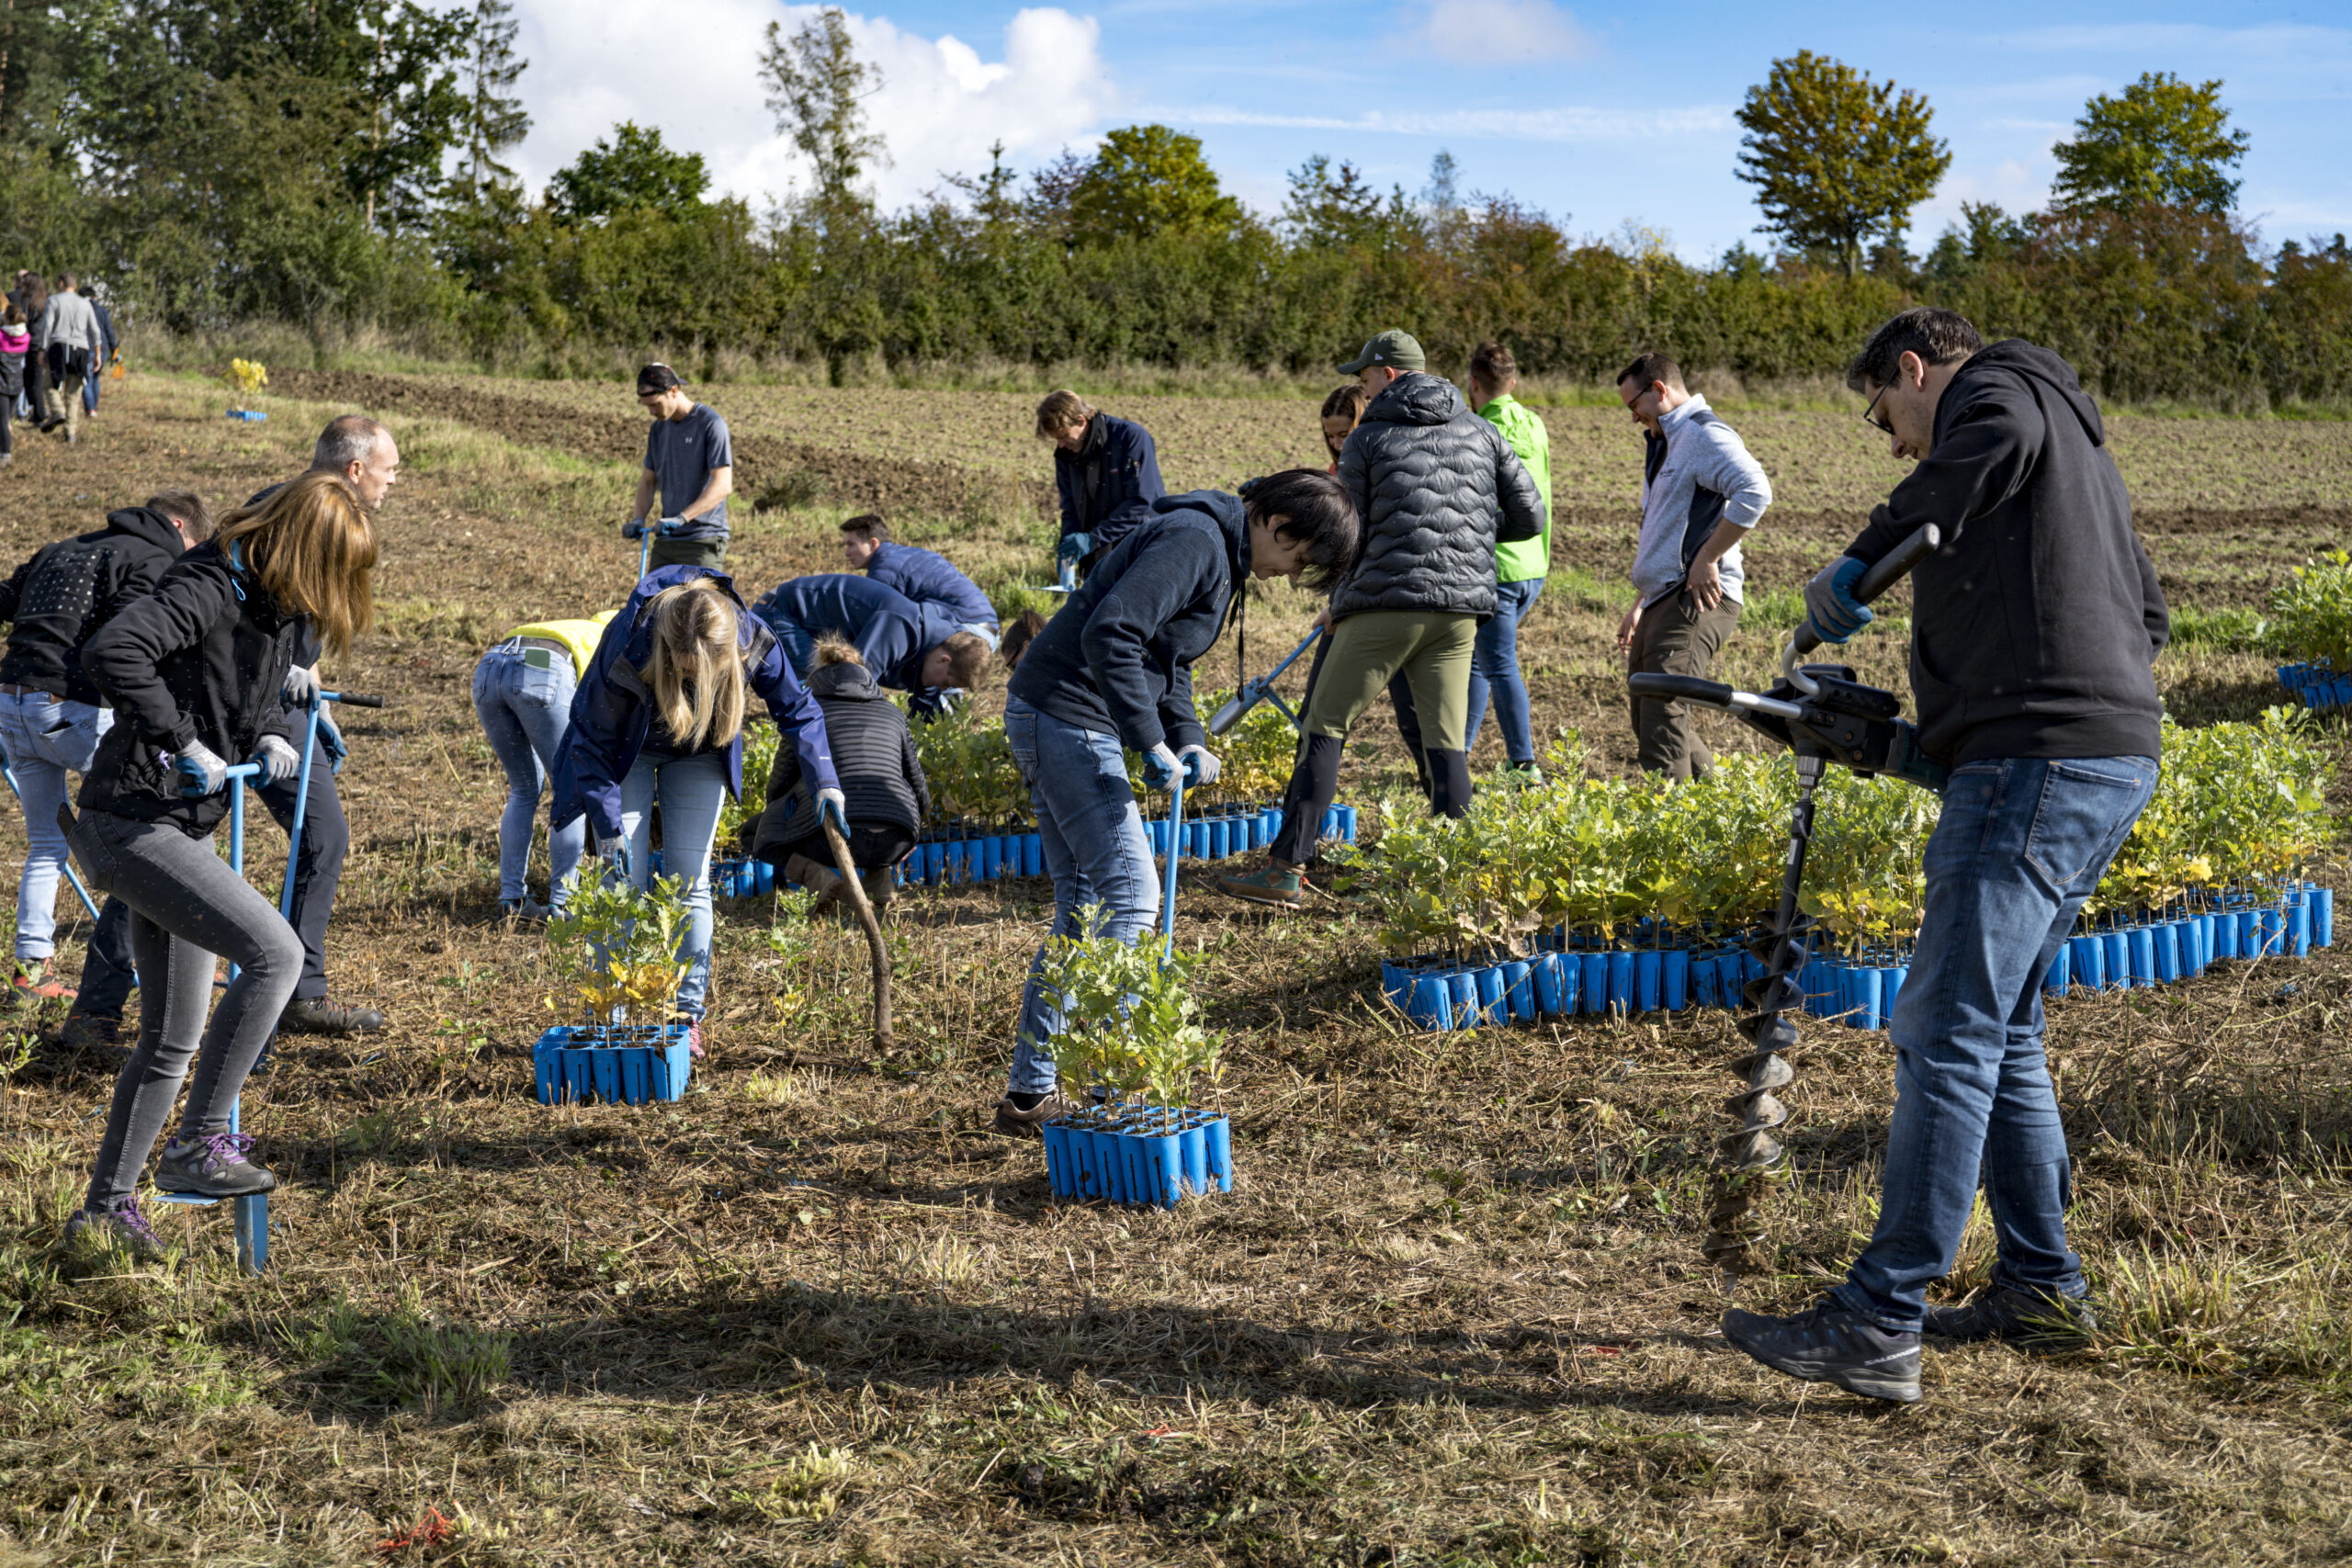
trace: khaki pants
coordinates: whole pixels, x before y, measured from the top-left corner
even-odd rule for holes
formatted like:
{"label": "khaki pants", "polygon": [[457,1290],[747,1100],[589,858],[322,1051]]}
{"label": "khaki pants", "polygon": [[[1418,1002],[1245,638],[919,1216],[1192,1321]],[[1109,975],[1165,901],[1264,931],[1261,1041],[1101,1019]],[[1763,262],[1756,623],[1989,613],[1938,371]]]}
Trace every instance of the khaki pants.
{"label": "khaki pants", "polygon": [[77,440],[85,414],[83,393],[85,377],[70,369],[62,382],[49,390],[51,417],[62,418],[64,433],[69,442]]}
{"label": "khaki pants", "polygon": [[1432,750],[1464,751],[1466,744],[1468,683],[1477,626],[1476,616],[1432,612],[1376,610],[1355,613],[1340,619],[1326,636],[1329,650],[1314,681],[1302,725],[1305,735],[1343,739],[1354,721],[1387,689],[1392,677],[1403,673],[1419,716],[1422,746]]}
{"label": "khaki pants", "polygon": [[[1628,673],[1654,672],[1708,678],[1713,660],[1737,623],[1741,604],[1727,596],[1712,611],[1700,611],[1686,590],[1649,604],[1637,624],[1628,659]],[[1714,756],[1696,733],[1688,703],[1632,697],[1629,706],[1642,769],[1680,781],[1711,773]]]}

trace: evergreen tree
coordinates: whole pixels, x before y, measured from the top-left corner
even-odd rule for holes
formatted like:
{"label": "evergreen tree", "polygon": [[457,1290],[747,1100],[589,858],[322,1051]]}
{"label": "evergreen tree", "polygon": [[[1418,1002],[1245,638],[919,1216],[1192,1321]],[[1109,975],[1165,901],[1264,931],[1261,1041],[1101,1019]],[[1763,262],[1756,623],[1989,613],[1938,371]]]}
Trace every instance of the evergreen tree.
{"label": "evergreen tree", "polygon": [[1933,112],[1922,96],[1877,82],[1836,60],[1805,51],[1774,62],[1768,83],[1749,89],[1736,117],[1746,130],[1736,177],[1756,186],[1766,232],[1777,233],[1795,249],[1830,252],[1848,277],[1854,276],[1866,252],[1902,239],[1912,209],[1930,196],[1951,161],[1947,145],[1928,133]]}
{"label": "evergreen tree", "polygon": [[473,51],[469,62],[466,159],[461,175],[463,198],[469,207],[481,201],[485,186],[514,184],[515,172],[499,157],[520,144],[532,123],[514,88],[529,63],[515,53],[514,42],[519,29],[510,0],[477,0],[474,15]]}
{"label": "evergreen tree", "polygon": [[813,164],[816,181],[815,206],[821,222],[865,214],[869,205],[855,186],[867,166],[889,164],[885,138],[866,130],[864,102],[884,85],[879,68],[857,59],[842,10],[828,6],[787,37],[777,21],[769,24],[758,71],[779,130]]}

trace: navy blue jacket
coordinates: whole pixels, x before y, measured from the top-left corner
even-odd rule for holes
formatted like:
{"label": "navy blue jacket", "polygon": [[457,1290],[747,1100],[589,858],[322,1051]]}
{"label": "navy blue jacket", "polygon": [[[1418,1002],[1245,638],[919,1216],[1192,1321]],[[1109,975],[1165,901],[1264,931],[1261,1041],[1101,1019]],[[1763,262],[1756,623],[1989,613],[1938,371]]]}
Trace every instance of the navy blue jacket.
{"label": "navy blue jacket", "polygon": [[944,605],[955,612],[959,625],[974,624],[995,627],[1001,625],[999,614],[977,585],[943,555],[916,547],[886,541],[876,546],[865,569],[868,578],[897,592],[912,602]]}
{"label": "navy blue jacket", "polygon": [[1152,505],[1166,495],[1152,436],[1142,425],[1099,412],[1091,417],[1087,434],[1076,454],[1056,449],[1057,483],[1061,513],[1061,536],[1088,533],[1093,544],[1090,563],[1152,516]]}
{"label": "navy blue jacket", "polygon": [[[650,601],[662,591],[708,577],[718,582],[737,606],[747,682],[786,735],[792,738],[805,773],[824,788],[839,788],[820,707],[792,671],[774,634],[743,606],[728,574],[695,565],[681,564],[656,569],[638,584],[619,615],[607,624],[573,700],[568,730],[555,773],[551,823],[559,829],[585,815],[598,843],[621,836],[620,784],[646,745],[655,714],[650,689],[639,673],[651,655]],[[729,742],[729,790],[740,799],[741,785],[741,736]]]}
{"label": "navy blue jacket", "polygon": [[1249,547],[1244,503],[1229,492],[1204,490],[1162,498],[1154,503],[1154,516],[1107,552],[1024,652],[1010,684],[1011,695],[1080,728],[1116,734],[1126,748],[1145,752],[1164,741],[1175,750],[1205,741],[1192,697],[1190,666],[1213,647],[1248,569]]}
{"label": "navy blue jacket", "polygon": [[793,628],[811,641],[831,632],[857,647],[865,665],[882,687],[910,692],[920,692],[923,659],[963,624],[961,615],[938,604],[920,604],[881,582],[856,574],[829,573],[786,580],[756,603],[754,613],[780,635]]}

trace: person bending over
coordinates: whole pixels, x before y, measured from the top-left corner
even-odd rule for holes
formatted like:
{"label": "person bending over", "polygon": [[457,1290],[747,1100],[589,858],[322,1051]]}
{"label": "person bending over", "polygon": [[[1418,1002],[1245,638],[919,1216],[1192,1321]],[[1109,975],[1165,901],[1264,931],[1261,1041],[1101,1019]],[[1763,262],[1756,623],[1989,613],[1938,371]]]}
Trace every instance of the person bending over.
{"label": "person bending over", "polygon": [[1285,795],[1283,822],[1264,871],[1218,877],[1218,886],[1233,897],[1293,908],[1305,900],[1301,874],[1314,854],[1319,825],[1334,796],[1344,739],[1355,720],[1400,671],[1407,676],[1425,739],[1432,809],[1455,817],[1466,812],[1472,791],[1465,750],[1471,657],[1478,624],[1497,611],[1496,545],[1541,536],[1546,503],[1497,426],[1473,413],[1452,383],[1426,373],[1419,343],[1400,330],[1376,335],[1342,371],[1356,373],[1374,395],[1340,456],[1338,479],[1363,520],[1363,547],[1320,617],[1329,649],[1306,702],[1300,755]]}
{"label": "person bending over", "polygon": [[584,841],[584,819],[549,832],[549,903],[539,905],[528,894],[527,873],[538,801],[560,753],[574,696],[605,627],[618,613],[608,609],[589,619],[543,621],[518,627],[488,649],[477,665],[472,690],[475,709],[509,784],[500,827],[500,897],[502,911],[511,919],[538,922],[563,909]]}
{"label": "person bending over", "polygon": [[[828,637],[817,645],[817,667],[808,684],[820,709],[849,822],[848,844],[868,900],[877,910],[890,902],[894,892],[891,869],[907,856],[931,810],[931,798],[907,718],[882,693],[852,644]],[[753,854],[778,866],[790,880],[820,892],[820,906],[839,895],[841,880],[831,846],[821,831],[810,786],[796,753],[779,747],[766,784],[766,805],[753,838]]]}
{"label": "person bending over", "polygon": [[862,661],[881,687],[911,693],[910,713],[922,719],[952,709],[958,693],[978,686],[989,668],[991,642],[966,626],[955,611],[938,604],[919,604],[879,582],[857,575],[832,573],[788,579],[758,601],[753,610],[783,643],[793,670],[806,681],[816,668],[816,644],[822,636],[836,636],[858,649]]}
{"label": "person bending over", "polygon": [[872,581],[895,590],[913,603],[941,605],[956,615],[961,628],[983,637],[993,650],[1000,641],[1000,615],[975,583],[942,554],[891,540],[887,522],[879,515],[868,514],[851,518],[841,525],[844,558],[851,571],[863,571]]}
{"label": "person bending over", "polygon": [[153,496],[142,506],[111,512],[104,528],[43,546],[0,587],[0,619],[11,626],[0,664],[0,737],[26,818],[28,851],[18,886],[13,986],[19,999],[75,996],[62,1041],[70,1046],[112,1046],[118,1042],[122,1007],[132,983],[128,910],[119,900],[107,900],[88,942],[84,981],[98,992],[89,1007],[51,973],[58,889],[68,854],[57,810],[69,797],[68,772],[86,774],[115,716],[83,665],[87,640],[122,608],[145,596],[186,549],[212,536],[213,520],[203,500],[191,492],[173,491]]}
{"label": "person bending over", "polygon": [[[1938,525],[1944,543],[1913,575],[1910,672],[1918,721],[1894,726],[1883,769],[1940,792],[1942,811],[1924,853],[1923,916],[1915,954],[1889,1025],[1896,1054],[1895,1092],[1875,1230],[1841,1284],[1800,1314],[1726,1314],[1722,1331],[1733,1345],[1775,1370],[1883,1400],[1917,1400],[1921,1334],[2057,1347],[2078,1343],[2096,1324],[2064,1219],[2072,1193],[2069,1151],[2044,1053],[2041,980],[2157,784],[2161,705],[2151,667],[2168,638],[2168,615],[2095,404],[2057,354],[2018,339],[1984,348],[1973,326],[1952,311],[1922,308],[1894,317],[1871,338],[1848,374],[1895,457],[1917,463],[1845,552],[1806,586],[1807,621],[1827,642],[1841,643],[1874,618],[1851,594],[1864,570],[1927,522]],[[1981,1184],[1996,1233],[1992,1280],[1963,1303],[1928,1308],[1925,1289],[1952,1266]]]}
{"label": "person bending over", "polygon": [[603,874],[644,889],[650,881],[650,813],[661,807],[665,874],[684,885],[691,922],[680,953],[691,966],[676,998],[676,1012],[689,1026],[689,1044],[698,1055],[708,987],[712,928],[709,860],[724,800],[741,795],[743,723],[749,693],[762,699],[815,784],[820,807],[844,829],[843,801],[820,709],[791,670],[775,637],[743,605],[728,576],[707,567],[682,565],[654,570],[637,585],[620,614],[606,625],[580,683],[555,780],[551,830],[559,832],[585,817]]}
{"label": "person bending over", "polygon": [[1074,391],[1057,389],[1042,400],[1036,413],[1036,436],[1055,447],[1056,481],[1060,511],[1060,535],[1057,549],[1057,565],[1074,568],[1082,577],[1111,547],[1150,517],[1153,503],[1166,494],[1151,434],[1141,424],[1097,412]]}
{"label": "person bending over", "polygon": [[[124,903],[141,980],[139,1040],[119,1078],[89,1189],[68,1230],[152,1259],[163,1249],[138,1209],[135,1187],[194,1060],[196,1069],[176,1136],[162,1152],[154,1179],[160,1190],[225,1199],[271,1190],[275,1176],[248,1158],[252,1139],[230,1132],[230,1113],[250,1068],[270,1037],[302,971],[303,945],[273,902],[229,867],[211,840],[228,807],[228,760],[252,758],[274,782],[290,778],[300,767],[282,686],[302,651],[314,643],[341,657],[372,619],[371,576],[379,550],[368,514],[350,481],[334,473],[310,473],[285,486],[262,504],[231,513],[214,540],[192,547],[164,572],[153,593],[121,610],[84,646],[83,667],[118,714],[83,784],[72,848],[94,879]],[[238,967],[216,1009],[211,1007],[216,953]]]}
{"label": "person bending over", "polygon": [[[1054,937],[1106,936],[1130,942],[1149,931],[1159,910],[1160,889],[1122,748],[1141,752],[1147,784],[1164,789],[1182,773],[1188,787],[1214,783],[1219,771],[1193,707],[1190,668],[1212,648],[1247,578],[1305,577],[1319,587],[1333,581],[1354,554],[1358,538],[1355,511],[1338,479],[1309,470],[1290,470],[1246,484],[1240,495],[1202,490],[1159,500],[1151,519],[1106,552],[1088,579],[1027,648],[1011,682],[1003,721],[1007,739],[1038,819],[1045,863],[1055,886]],[[1047,951],[1040,947],[1024,989],[1008,1087],[994,1113],[998,1131],[1025,1137],[1064,1109],[1046,1043],[1062,1028],[1057,1000],[1042,979]]]}

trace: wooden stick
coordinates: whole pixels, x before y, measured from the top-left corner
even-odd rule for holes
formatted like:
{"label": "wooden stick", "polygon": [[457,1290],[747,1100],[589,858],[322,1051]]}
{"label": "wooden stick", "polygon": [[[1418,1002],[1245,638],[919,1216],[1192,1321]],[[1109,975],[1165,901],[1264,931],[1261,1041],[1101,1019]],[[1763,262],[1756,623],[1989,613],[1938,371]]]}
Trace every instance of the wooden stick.
{"label": "wooden stick", "polygon": [[877,1051],[892,1049],[889,957],[873,908],[868,900],[846,840],[834,825],[820,814],[820,821],[842,877],[841,897],[851,905],[865,931],[869,947],[874,978],[874,1041]]}

